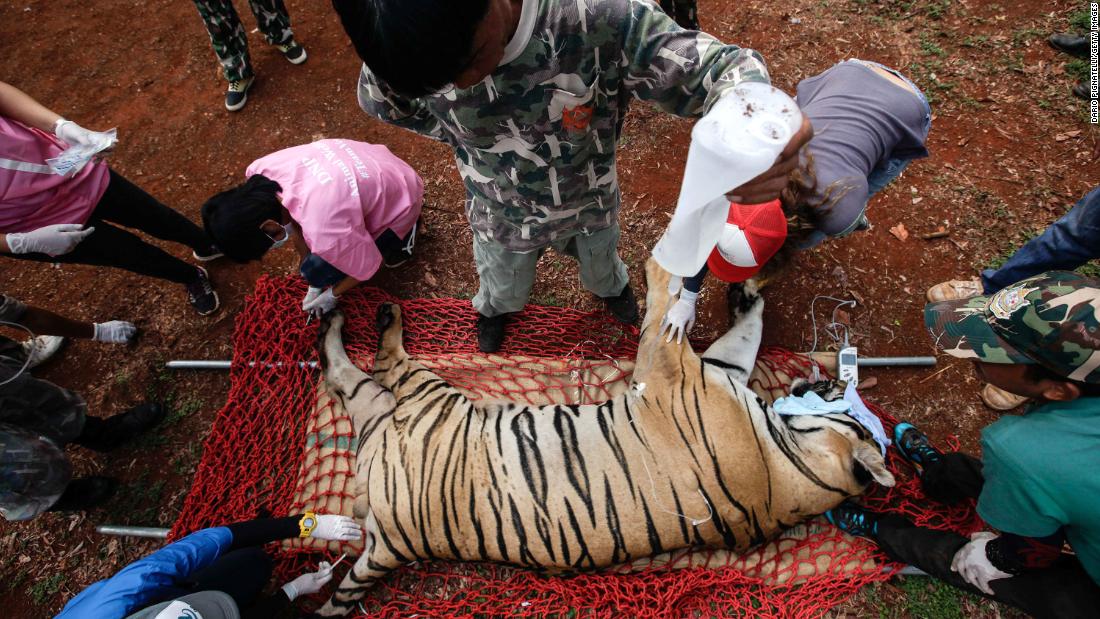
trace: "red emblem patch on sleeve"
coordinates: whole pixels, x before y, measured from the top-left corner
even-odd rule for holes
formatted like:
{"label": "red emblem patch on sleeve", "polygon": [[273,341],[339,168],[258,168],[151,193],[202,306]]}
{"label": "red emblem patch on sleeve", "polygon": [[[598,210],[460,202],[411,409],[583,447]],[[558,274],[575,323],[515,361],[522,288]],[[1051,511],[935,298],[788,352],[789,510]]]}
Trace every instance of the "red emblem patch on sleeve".
{"label": "red emblem patch on sleeve", "polygon": [[593,107],[589,105],[563,109],[562,115],[562,124],[565,129],[572,132],[582,132],[588,129],[593,113]]}

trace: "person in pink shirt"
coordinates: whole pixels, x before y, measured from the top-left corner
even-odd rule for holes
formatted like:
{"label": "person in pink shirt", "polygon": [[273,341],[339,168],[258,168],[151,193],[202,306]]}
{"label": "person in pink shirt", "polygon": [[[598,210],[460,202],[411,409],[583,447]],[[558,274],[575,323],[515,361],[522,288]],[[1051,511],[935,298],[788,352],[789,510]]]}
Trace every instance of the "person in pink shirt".
{"label": "person in pink shirt", "polygon": [[185,285],[191,305],[203,316],[214,312],[220,304],[204,269],[186,263],[117,226],[134,228],[157,238],[187,245],[197,260],[208,261],[221,255],[201,228],[177,212],[159,202],[97,159],[67,177],[53,172],[46,160],[56,157],[72,145],[92,144],[102,136],[59,116],[13,86],[0,81],[0,253],[29,260],[115,267]]}
{"label": "person in pink shirt", "polygon": [[247,166],[247,182],[211,197],[201,209],[206,231],[226,256],[241,263],[258,259],[270,250],[292,241],[302,259],[300,270],[310,287],[303,302],[303,311],[323,314],[335,307],[339,295],[372,277],[383,264],[394,267],[411,257],[417,224],[423,202],[423,181],[409,165],[391,153],[385,146],[340,139],[325,139],[268,154]]}

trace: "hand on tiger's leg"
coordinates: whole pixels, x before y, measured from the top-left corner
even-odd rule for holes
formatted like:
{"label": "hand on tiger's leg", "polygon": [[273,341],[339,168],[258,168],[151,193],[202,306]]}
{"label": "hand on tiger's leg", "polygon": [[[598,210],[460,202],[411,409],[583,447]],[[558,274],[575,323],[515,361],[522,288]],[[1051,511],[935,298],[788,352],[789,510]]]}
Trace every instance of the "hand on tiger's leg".
{"label": "hand on tiger's leg", "polygon": [[381,547],[377,540],[377,536],[383,534],[378,528],[377,520],[370,513],[365,522],[366,535],[363,553],[345,576],[334,593],[317,614],[323,617],[334,617],[343,616],[355,609],[376,581],[384,577],[391,571],[399,566],[400,562]]}
{"label": "hand on tiger's leg", "polygon": [[719,367],[726,371],[734,381],[746,384],[755,364],[762,336],[764,302],[753,279],[741,284],[731,284],[727,297],[730,314],[731,329],[711,345],[702,355],[703,360]]}

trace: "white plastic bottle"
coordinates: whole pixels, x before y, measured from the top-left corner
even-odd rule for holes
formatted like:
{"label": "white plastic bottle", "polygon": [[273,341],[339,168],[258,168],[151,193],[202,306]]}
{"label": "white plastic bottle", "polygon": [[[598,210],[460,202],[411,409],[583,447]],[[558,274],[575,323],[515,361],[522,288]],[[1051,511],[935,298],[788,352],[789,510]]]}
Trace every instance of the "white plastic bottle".
{"label": "white plastic bottle", "polygon": [[712,108],[694,127],[677,206],[667,230],[653,249],[653,255],[660,265],[674,276],[687,277],[695,275],[705,263],[724,229],[729,207],[725,194],[769,169],[802,124],[802,115],[793,99],[780,90],[761,82],[743,82],[724,94]]}

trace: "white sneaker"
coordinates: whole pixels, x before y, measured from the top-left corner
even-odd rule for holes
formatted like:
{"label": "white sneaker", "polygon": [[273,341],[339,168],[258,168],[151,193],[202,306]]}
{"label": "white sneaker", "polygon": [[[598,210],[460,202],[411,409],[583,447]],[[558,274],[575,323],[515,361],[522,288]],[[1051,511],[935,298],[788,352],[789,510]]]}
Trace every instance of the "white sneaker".
{"label": "white sneaker", "polygon": [[54,355],[61,347],[65,339],[60,336],[38,336],[21,344],[25,352],[29,358],[28,369],[37,367]]}

